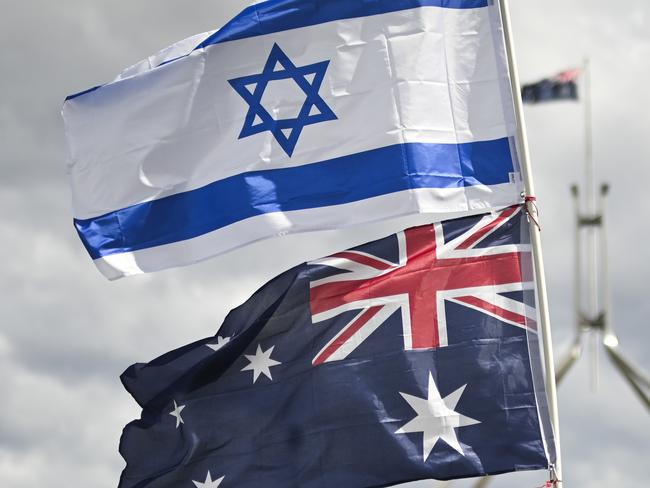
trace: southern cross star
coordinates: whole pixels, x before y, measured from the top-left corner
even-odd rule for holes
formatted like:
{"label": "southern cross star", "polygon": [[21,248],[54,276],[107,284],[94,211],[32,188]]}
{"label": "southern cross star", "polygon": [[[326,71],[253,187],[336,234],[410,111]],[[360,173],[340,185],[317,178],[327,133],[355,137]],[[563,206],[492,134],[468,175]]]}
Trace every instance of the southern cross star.
{"label": "southern cross star", "polygon": [[198,488],[218,488],[223,480],[224,480],[225,476],[223,476],[219,479],[213,480],[212,479],[210,471],[208,471],[205,482],[193,481],[194,485]]}
{"label": "southern cross star", "polygon": [[268,378],[272,380],[272,376],[270,370],[272,366],[280,365],[282,363],[270,358],[275,346],[270,347],[267,351],[263,351],[260,345],[258,343],[256,354],[254,355],[244,355],[250,363],[240,371],[253,371],[253,383],[255,383],[260,375],[263,374]]}
{"label": "southern cross star", "polygon": [[217,343],[215,344],[206,344],[206,346],[216,352],[229,343],[231,338],[230,337],[226,337],[218,336],[217,339]]}
{"label": "southern cross star", "polygon": [[[305,126],[336,119],[336,115],[319,94],[320,88],[330,61],[325,61],[297,68],[278,45],[274,44],[262,73],[251,75],[229,80],[230,84],[249,106],[243,127],[239,136],[240,139],[269,130],[287,155],[291,157],[296,146],[301,133]],[[263,106],[262,100],[269,83],[281,80],[293,80],[306,97],[296,117],[274,119],[269,110]]]}
{"label": "southern cross star", "polygon": [[176,428],[177,428],[181,425],[179,424],[184,424],[184,420],[182,419],[181,414],[182,410],[186,407],[183,405],[181,406],[180,407],[174,399],[174,410],[168,414],[175,417],[176,419]]}
{"label": "southern cross star", "polygon": [[429,373],[428,388],[428,398],[421,398],[399,392],[417,414],[415,418],[397,430],[396,434],[416,433],[423,432],[423,461],[427,460],[438,440],[441,439],[460,454],[465,455],[456,434],[455,429],[480,423],[481,422],[463,415],[455,411],[457,405],[467,385],[463,386],[447,396],[443,399],[434,381],[431,373]]}

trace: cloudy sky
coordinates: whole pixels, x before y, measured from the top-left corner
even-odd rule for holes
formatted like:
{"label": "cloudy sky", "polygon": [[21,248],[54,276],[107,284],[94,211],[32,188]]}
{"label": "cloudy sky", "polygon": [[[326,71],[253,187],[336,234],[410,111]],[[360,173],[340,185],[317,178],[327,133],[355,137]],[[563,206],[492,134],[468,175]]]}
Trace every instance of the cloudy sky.
{"label": "cloudy sky", "polygon": [[[226,312],[275,274],[301,261],[383,235],[405,222],[369,226],[357,232],[290,237],[281,242],[253,246],[202,265],[109,283],[95,270],[72,229],[60,109],[64,96],[111,79],[123,68],[181,38],[220,26],[247,3],[240,0],[151,1],[65,0],[0,0],[0,238],[4,259],[0,280],[0,383],[4,392],[0,406],[0,487],[25,488],[46,485],[51,488],[116,486],[123,463],[116,449],[122,427],[140,412],[117,378],[127,366],[214,333]],[[588,54],[593,62],[595,146],[599,180],[612,183],[609,218],[613,318],[626,355],[649,372],[650,306],[645,286],[650,269],[646,239],[650,240],[650,200],[643,197],[650,170],[650,90],[646,89],[650,68],[650,4],[645,0],[628,0],[623,7],[609,0],[515,0],[512,9],[521,78],[530,81],[576,65]],[[559,389],[566,487],[607,486],[646,487],[650,476],[650,416],[603,356],[600,367],[600,389],[591,391],[588,354]],[[582,109],[579,104],[565,103],[527,108],[528,129],[543,223],[543,234],[556,352],[565,351],[572,337],[572,216],[569,184],[581,179],[583,155]],[[504,476],[493,483],[495,487],[535,487],[545,481],[543,472]]]}

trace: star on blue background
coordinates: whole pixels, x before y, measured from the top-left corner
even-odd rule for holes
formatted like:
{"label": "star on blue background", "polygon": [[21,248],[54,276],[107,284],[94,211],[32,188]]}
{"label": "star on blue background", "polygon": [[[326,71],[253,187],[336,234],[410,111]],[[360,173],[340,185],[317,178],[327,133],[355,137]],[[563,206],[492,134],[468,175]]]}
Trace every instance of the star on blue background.
{"label": "star on blue background", "polygon": [[[229,80],[230,84],[248,104],[249,108],[239,139],[266,131],[270,131],[288,156],[292,155],[304,126],[337,119],[336,115],[318,93],[330,61],[325,61],[302,67],[296,67],[278,45],[274,44],[262,73]],[[262,106],[261,100],[270,81],[293,79],[306,95],[304,103],[297,117],[277,120]]]}

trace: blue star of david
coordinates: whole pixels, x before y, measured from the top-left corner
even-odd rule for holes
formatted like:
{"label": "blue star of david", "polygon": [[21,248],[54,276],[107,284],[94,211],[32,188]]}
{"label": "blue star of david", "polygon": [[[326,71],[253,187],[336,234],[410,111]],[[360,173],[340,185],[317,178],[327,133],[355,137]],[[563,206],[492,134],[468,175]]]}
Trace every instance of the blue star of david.
{"label": "blue star of david", "polygon": [[[319,91],[330,61],[325,61],[298,68],[281,49],[278,45],[274,44],[262,73],[229,80],[230,84],[248,104],[249,108],[239,139],[245,138],[266,131],[270,131],[287,155],[291,157],[304,127],[314,124],[337,119],[336,115],[319,94]],[[270,81],[293,79],[307,96],[297,118],[275,120],[267,110],[262,106],[261,100]]]}

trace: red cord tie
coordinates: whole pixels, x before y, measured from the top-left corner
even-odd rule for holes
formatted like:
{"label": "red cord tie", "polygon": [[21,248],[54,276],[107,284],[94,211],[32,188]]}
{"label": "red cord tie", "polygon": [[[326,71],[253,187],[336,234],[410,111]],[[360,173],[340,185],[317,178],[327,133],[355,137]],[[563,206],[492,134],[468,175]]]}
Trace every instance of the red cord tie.
{"label": "red cord tie", "polygon": [[[550,479],[543,485],[537,488],[557,488],[561,485],[561,480],[559,480],[555,471],[555,467],[551,465],[549,474]],[[534,197],[532,197],[532,201],[534,202]]]}
{"label": "red cord tie", "polygon": [[[524,196],[524,203],[525,211],[530,221],[534,223],[541,232],[541,227],[539,222],[536,216],[538,216],[539,212],[538,208],[536,204],[537,198],[534,196]],[[531,210],[531,206],[533,209],[535,210]],[[541,488],[546,488],[545,486]]]}
{"label": "red cord tie", "polygon": [[549,480],[543,485],[537,488],[555,488],[559,485],[560,481],[561,480]]}

